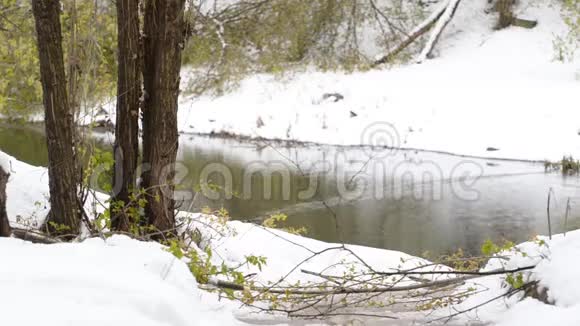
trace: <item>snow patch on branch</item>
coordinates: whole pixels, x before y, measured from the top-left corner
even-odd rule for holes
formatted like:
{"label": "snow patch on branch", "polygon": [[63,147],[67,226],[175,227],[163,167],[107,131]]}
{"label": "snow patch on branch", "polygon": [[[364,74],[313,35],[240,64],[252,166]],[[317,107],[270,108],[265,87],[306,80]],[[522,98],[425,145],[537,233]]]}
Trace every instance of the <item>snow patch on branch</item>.
{"label": "snow patch on branch", "polygon": [[448,0],[446,9],[438,20],[423,50],[418,57],[417,62],[420,63],[424,61],[429,57],[441,34],[447,25],[451,20],[461,0]]}
{"label": "snow patch on branch", "polygon": [[439,19],[443,11],[443,15],[444,15],[446,14],[446,10],[449,8],[450,2],[454,1],[458,2],[460,0],[446,0],[434,11],[420,24],[415,27],[409,34],[410,35],[411,35],[415,34],[426,28],[435,21]]}

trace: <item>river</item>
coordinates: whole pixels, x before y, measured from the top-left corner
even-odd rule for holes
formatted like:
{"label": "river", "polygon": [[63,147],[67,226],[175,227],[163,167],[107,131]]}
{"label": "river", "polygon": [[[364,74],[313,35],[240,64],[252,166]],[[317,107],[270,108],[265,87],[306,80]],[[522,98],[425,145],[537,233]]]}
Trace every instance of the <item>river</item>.
{"label": "river", "polygon": [[[563,176],[559,173],[545,173],[543,163],[472,158],[439,153],[409,150],[394,150],[297,144],[272,141],[241,140],[194,135],[181,135],[178,156],[178,204],[181,209],[197,211],[206,206],[216,209],[224,207],[234,219],[258,222],[273,214],[283,213],[289,216],[284,226],[305,227],[309,237],[331,242],[341,242],[402,251],[419,256],[428,251],[432,256],[453,252],[460,248],[470,254],[478,254],[481,244],[487,239],[519,242],[527,240],[535,235],[548,233],[547,210],[547,195],[552,190],[550,211],[552,232],[559,233],[580,227],[580,211],[575,207],[579,197],[580,180],[574,176]],[[13,126],[0,124],[0,150],[32,165],[47,166],[47,151],[41,128],[24,125]],[[194,191],[207,182],[218,185],[217,192],[203,196]],[[98,137],[100,147],[111,148],[112,136],[103,134]],[[565,217],[568,197],[571,204],[567,223]]]}

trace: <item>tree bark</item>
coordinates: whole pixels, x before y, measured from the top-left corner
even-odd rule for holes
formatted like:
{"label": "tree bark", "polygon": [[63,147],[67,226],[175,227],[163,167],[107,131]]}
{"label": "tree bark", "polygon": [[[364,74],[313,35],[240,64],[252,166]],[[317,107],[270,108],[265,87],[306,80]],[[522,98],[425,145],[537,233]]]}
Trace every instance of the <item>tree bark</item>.
{"label": "tree bark", "polygon": [[513,14],[513,10],[514,0],[497,0],[496,7],[499,14],[498,29],[502,29],[507,27],[511,25],[514,17]]}
{"label": "tree bark", "polygon": [[9,237],[11,234],[11,229],[7,215],[6,210],[7,197],[6,192],[6,186],[9,178],[9,174],[0,166],[0,237]]}
{"label": "tree bark", "polygon": [[515,26],[528,29],[531,29],[536,27],[538,23],[536,20],[529,20],[516,17],[514,17],[512,21],[512,25]]}
{"label": "tree bark", "polygon": [[[117,12],[118,44],[118,69],[116,119],[114,152],[115,158],[113,197],[113,203],[123,202],[123,206],[130,205],[136,206],[131,201],[130,197],[136,186],[135,180],[139,154],[138,118],[141,93],[141,66],[139,7],[139,0],[116,0]],[[125,209],[121,212],[112,212],[112,228],[120,231],[128,231],[132,222]]]}
{"label": "tree bark", "polygon": [[495,8],[499,15],[497,29],[502,29],[511,26],[511,25],[519,27],[531,29],[537,26],[537,21],[533,20],[522,19],[517,17],[513,14],[513,8],[515,4],[515,0],[496,0]]}
{"label": "tree bark", "polygon": [[143,109],[143,188],[147,191],[148,199],[145,209],[146,216],[149,224],[161,231],[171,231],[175,227],[174,204],[173,195],[174,191],[173,178],[178,144],[177,113],[180,77],[181,55],[185,40],[184,5],[184,0],[147,0],[146,4],[144,30],[145,34],[144,45],[144,81],[145,99]]}
{"label": "tree bark", "polygon": [[66,80],[63,60],[62,37],[60,19],[60,2],[56,0],[32,0],[32,7],[36,28],[39,57],[41,80],[43,92],[43,101],[45,112],[45,126],[49,160],[48,168],[51,210],[45,224],[49,232],[73,234],[78,233],[80,224],[80,212],[77,200],[77,192],[78,180],[75,172],[73,115],[70,108],[66,90]]}

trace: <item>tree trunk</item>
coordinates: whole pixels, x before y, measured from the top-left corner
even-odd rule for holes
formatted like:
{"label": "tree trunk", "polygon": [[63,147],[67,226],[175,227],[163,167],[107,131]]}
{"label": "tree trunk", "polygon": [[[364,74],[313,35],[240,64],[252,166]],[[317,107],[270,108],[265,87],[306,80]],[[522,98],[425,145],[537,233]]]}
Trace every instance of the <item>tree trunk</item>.
{"label": "tree trunk", "polygon": [[69,104],[66,89],[66,80],[63,60],[62,39],[60,19],[60,2],[56,0],[33,0],[32,5],[36,28],[41,78],[43,93],[43,102],[45,110],[45,126],[49,160],[48,167],[51,211],[46,221],[46,226],[49,232],[73,234],[78,233],[80,224],[80,213],[77,198],[77,180],[75,172],[75,164],[73,144],[73,136],[74,130],[72,113]]}
{"label": "tree trunk", "polygon": [[512,25],[515,26],[529,29],[533,28],[537,26],[537,21],[533,20],[529,20],[516,17],[513,13],[513,8],[515,4],[515,0],[498,0],[495,4],[495,8],[499,15],[497,29],[502,29],[508,27]]}
{"label": "tree trunk", "polygon": [[145,36],[144,43],[144,80],[145,98],[143,110],[143,162],[146,167],[143,176],[143,187],[149,195],[145,210],[149,224],[161,231],[169,232],[175,228],[174,203],[173,195],[174,191],[173,179],[174,168],[178,146],[177,113],[180,77],[181,55],[185,40],[184,7],[184,0],[147,0],[144,27]]}
{"label": "tree trunk", "polygon": [[513,14],[513,10],[514,0],[497,0],[496,7],[499,14],[498,29],[502,29],[507,27],[511,25],[514,18]]}
{"label": "tree trunk", "polygon": [[11,230],[9,222],[6,211],[7,196],[6,193],[6,186],[8,181],[9,175],[0,165],[0,237],[9,237],[11,234]]}
{"label": "tree trunk", "polygon": [[[114,151],[115,159],[113,197],[113,203],[123,202],[123,206],[130,205],[136,206],[131,201],[130,197],[136,186],[135,180],[139,154],[138,139],[138,122],[141,91],[141,64],[139,12],[139,0],[116,0],[117,12],[118,44],[118,72],[115,140]],[[136,221],[131,221],[125,209],[121,212],[112,212],[112,226],[114,230],[128,231],[131,223]]]}

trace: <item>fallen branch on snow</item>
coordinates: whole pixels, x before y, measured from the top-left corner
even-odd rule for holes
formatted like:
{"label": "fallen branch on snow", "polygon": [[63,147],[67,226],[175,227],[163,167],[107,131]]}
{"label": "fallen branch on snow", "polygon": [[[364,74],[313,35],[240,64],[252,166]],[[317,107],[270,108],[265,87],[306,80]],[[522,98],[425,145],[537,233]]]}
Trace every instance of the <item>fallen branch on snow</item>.
{"label": "fallen branch on snow", "polygon": [[40,232],[28,229],[16,228],[12,228],[12,235],[17,238],[26,241],[30,241],[34,243],[49,244],[61,243],[62,241],[57,238],[52,237]]}
{"label": "fallen branch on snow", "polygon": [[439,39],[441,34],[452,19],[456,11],[461,0],[451,0],[443,13],[438,20],[432,33],[423,50],[419,56],[417,62],[420,63],[427,59],[431,57],[433,50]]}
{"label": "fallen branch on snow", "polygon": [[392,60],[393,58],[410,45],[421,36],[431,29],[447,10],[450,5],[452,1],[450,0],[446,0],[439,8],[430,15],[427,19],[417,26],[415,28],[401,43],[391,50],[385,55],[376,60],[372,65],[374,67],[388,62]]}
{"label": "fallen branch on snow", "polygon": [[[243,285],[227,281],[216,279],[210,279],[210,284],[219,288],[237,291],[252,291],[276,294],[309,295],[324,295],[347,294],[376,293],[398,292],[441,287],[465,282],[465,281],[484,276],[494,275],[509,274],[533,269],[536,266],[529,266],[510,270],[500,269],[487,272],[436,271],[430,272],[412,272],[410,273],[404,272],[397,274],[389,272],[389,276],[394,275],[405,276],[413,274],[437,274],[441,275],[446,274],[456,274],[463,273],[463,276],[442,280],[423,282],[419,284],[406,285],[402,286],[378,286],[367,288],[350,288],[343,286],[326,286],[327,289],[304,289],[282,288],[275,288]],[[308,274],[316,274],[309,271]]]}

